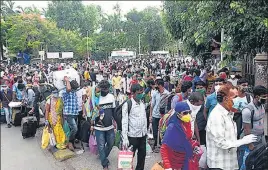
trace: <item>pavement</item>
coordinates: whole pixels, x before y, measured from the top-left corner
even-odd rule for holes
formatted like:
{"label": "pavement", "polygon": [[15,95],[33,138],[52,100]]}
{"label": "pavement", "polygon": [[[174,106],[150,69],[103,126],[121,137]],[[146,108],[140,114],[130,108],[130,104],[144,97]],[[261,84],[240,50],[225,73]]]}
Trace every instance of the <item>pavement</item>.
{"label": "pavement", "polygon": [[[97,155],[94,155],[89,152],[89,148],[85,147],[85,152],[62,162],[55,160],[51,153],[41,148],[41,142],[42,128],[38,129],[35,137],[31,138],[23,139],[21,135],[20,127],[6,128],[6,124],[1,124],[1,169],[4,170],[103,170],[99,159]],[[145,170],[150,170],[153,165],[162,159],[159,153],[151,153],[149,157],[150,158],[146,158],[145,165]],[[118,154],[119,150],[115,147],[114,147],[111,152],[108,159],[110,160],[110,170],[117,170],[117,166]],[[136,155],[134,161],[134,168],[136,165]]]}

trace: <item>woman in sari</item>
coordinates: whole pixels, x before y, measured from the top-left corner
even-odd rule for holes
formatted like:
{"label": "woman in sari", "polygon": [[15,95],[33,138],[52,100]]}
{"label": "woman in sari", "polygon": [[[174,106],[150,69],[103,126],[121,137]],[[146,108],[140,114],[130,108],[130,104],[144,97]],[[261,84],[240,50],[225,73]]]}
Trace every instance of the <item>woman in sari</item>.
{"label": "woman in sari", "polygon": [[59,97],[59,93],[57,89],[55,89],[52,91],[52,95],[47,99],[46,106],[46,112],[45,117],[46,121],[45,122],[48,127],[48,130],[50,133],[53,132],[56,142],[56,147],[59,149],[64,149],[66,146],[66,140],[66,136],[63,129],[63,119],[62,115],[63,111],[63,102],[61,98]]}
{"label": "woman in sari", "polygon": [[178,102],[176,105],[175,110],[175,114],[171,115],[168,121],[167,128],[163,138],[161,149],[161,156],[163,161],[163,165],[165,170],[189,170],[189,162],[193,156],[193,150],[191,142],[192,133],[191,132],[191,122],[190,124],[191,117],[190,113],[191,113],[189,105],[185,102]]}

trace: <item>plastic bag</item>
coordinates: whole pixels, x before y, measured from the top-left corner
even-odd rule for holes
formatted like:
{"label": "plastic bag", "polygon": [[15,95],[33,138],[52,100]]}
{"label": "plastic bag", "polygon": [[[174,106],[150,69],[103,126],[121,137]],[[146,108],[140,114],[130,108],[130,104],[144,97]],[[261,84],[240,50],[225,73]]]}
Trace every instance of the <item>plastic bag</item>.
{"label": "plastic bag", "polygon": [[199,167],[202,168],[206,168],[207,167],[207,163],[205,162],[207,162],[206,157],[206,147],[203,145],[200,146],[203,151],[203,155],[202,153],[200,160],[199,161]]}
{"label": "plastic bag", "polygon": [[90,151],[91,153],[97,155],[98,154],[97,145],[96,139],[94,135],[90,135],[89,141],[89,145]]}
{"label": "plastic bag", "polygon": [[70,141],[69,140],[70,132],[70,128],[66,120],[65,122],[64,120],[63,129],[66,136],[66,142]]}
{"label": "plastic bag", "polygon": [[150,156],[151,152],[152,154],[152,149],[148,142],[148,139],[146,139],[146,155],[147,157]]}
{"label": "plastic bag", "polygon": [[42,149],[46,149],[49,143],[50,138],[49,140],[50,137],[49,136],[48,127],[46,127],[43,129],[42,140],[42,144],[41,145]]}
{"label": "plastic bag", "polygon": [[118,147],[119,148],[120,147],[121,135],[121,131],[117,130],[119,131],[116,131],[115,138],[114,146]]}
{"label": "plastic bag", "polygon": [[246,147],[244,152],[242,166],[241,164],[240,170],[246,170],[246,164],[245,166],[246,159],[250,152],[249,148],[247,147]]}
{"label": "plastic bag", "polygon": [[51,132],[50,134],[49,132],[49,137],[50,145],[52,146],[56,146],[57,142],[56,144],[56,140],[53,132]]}
{"label": "plastic bag", "polygon": [[125,151],[119,151],[118,158],[118,170],[129,169],[129,170],[133,170],[133,152],[131,151],[127,151],[123,150]]}

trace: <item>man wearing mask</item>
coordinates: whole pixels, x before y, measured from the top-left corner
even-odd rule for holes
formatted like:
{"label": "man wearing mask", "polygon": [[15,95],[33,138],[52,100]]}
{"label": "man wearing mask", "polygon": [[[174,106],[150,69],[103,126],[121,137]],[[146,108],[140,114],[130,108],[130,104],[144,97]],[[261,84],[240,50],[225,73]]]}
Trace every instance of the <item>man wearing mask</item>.
{"label": "man wearing mask", "polygon": [[238,80],[234,74],[232,74],[231,76],[230,74],[230,79],[226,80],[230,82],[231,82],[233,86],[237,86]]}
{"label": "man wearing mask", "polygon": [[99,106],[100,110],[99,114],[101,114],[95,119],[94,126],[93,124],[95,131],[96,139],[101,162],[102,165],[104,170],[107,170],[110,163],[109,162],[108,157],[114,143],[115,135],[113,123],[114,117],[113,118],[115,106],[115,99],[114,95],[110,94],[109,91],[110,83],[106,80],[102,80],[98,85],[99,90],[100,88]]}
{"label": "man wearing mask", "polygon": [[[200,140],[200,145],[205,145],[206,143],[206,130],[205,130],[207,122],[205,118],[204,117],[204,113],[203,115],[204,109],[204,102],[201,106],[201,107],[196,116],[196,122],[198,127]],[[200,81],[196,83],[196,92],[199,92],[202,96],[205,101],[206,93],[206,84],[202,81]]]}
{"label": "man wearing mask", "polygon": [[27,106],[26,113],[28,113],[30,111],[32,114],[34,110],[34,108],[35,94],[33,89],[32,84],[27,84],[26,89],[25,97],[25,101],[27,105],[26,108]]}
{"label": "man wearing mask", "polygon": [[130,92],[130,86],[129,86],[131,79],[126,75],[128,74],[124,73],[122,79],[121,78],[121,83],[122,89],[124,94],[128,94],[129,96]]}
{"label": "man wearing mask", "polygon": [[234,113],[232,108],[233,104],[232,100],[237,94],[237,90],[231,86],[226,84],[226,85],[221,86],[217,93],[217,97],[218,103],[212,111],[208,119],[207,126],[206,130],[207,130],[206,140],[207,144],[207,164],[210,169],[225,170],[231,170],[238,169],[237,154],[237,147],[254,142],[256,142],[257,138],[255,135],[248,135],[237,141],[237,132],[235,123],[233,120]]}
{"label": "man wearing mask", "polygon": [[247,94],[248,88],[248,81],[244,78],[240,79],[237,83],[238,91],[238,96],[233,100],[234,104],[233,108],[237,109],[240,113],[241,112],[243,108],[247,105],[253,100],[252,96],[248,93]]}
{"label": "man wearing mask", "polygon": [[75,136],[77,132],[78,128],[76,122],[77,117],[79,113],[78,100],[78,98],[76,92],[79,86],[77,82],[74,80],[73,80],[70,82],[68,77],[66,76],[65,75],[64,80],[66,83],[66,90],[63,91],[62,97],[64,106],[63,111],[64,118],[65,118],[67,122],[70,127],[70,135],[69,139],[68,148],[73,151],[74,151],[74,146]]}
{"label": "man wearing mask", "polygon": [[157,91],[152,94],[151,108],[150,111],[150,120],[152,121],[153,133],[153,137],[155,142],[154,143],[154,148],[153,148],[157,153],[157,150],[155,150],[158,142],[158,132],[159,122],[161,118],[161,113],[160,103],[161,101],[166,99],[167,100],[169,93],[164,87],[164,83],[163,79],[159,79],[157,80],[156,81],[156,89]]}
{"label": "man wearing mask", "polygon": [[8,128],[11,128],[11,109],[8,105],[12,100],[12,90],[6,85],[2,85],[1,88],[0,94],[0,98],[2,105],[3,108],[5,113],[7,125]]}
{"label": "man wearing mask", "polygon": [[190,81],[184,81],[181,86],[181,93],[178,93],[172,98],[171,109],[174,109],[176,105],[177,102],[181,102],[182,101],[187,100],[192,90],[192,82]]}
{"label": "man wearing mask", "polygon": [[[244,108],[242,111],[242,116],[244,131],[242,135],[254,134],[258,137],[257,141],[248,145],[249,149],[252,150],[259,144],[261,143],[265,144],[264,131],[264,120],[265,112],[264,105],[266,104],[268,91],[266,90],[268,89],[263,86],[255,86],[253,90],[253,95],[254,99],[246,106]],[[252,116],[252,112],[254,112],[253,118]]]}
{"label": "man wearing mask", "polygon": [[114,91],[114,95],[117,97],[120,91],[121,83],[121,76],[118,76],[118,73],[115,73],[113,78],[112,79],[112,84]]}
{"label": "man wearing mask", "polygon": [[199,130],[198,129],[196,118],[197,114],[201,108],[201,107],[204,102],[204,98],[201,93],[197,92],[193,92],[186,101],[190,108],[191,112],[191,126],[192,134],[196,136],[194,137],[200,142]]}
{"label": "man wearing mask", "polygon": [[215,92],[208,96],[207,96],[205,104],[204,112],[204,116],[207,121],[207,119],[208,117],[211,112],[217,104],[217,92],[220,88],[221,86],[225,84],[225,80],[221,78],[217,78],[214,83]]}
{"label": "man wearing mask", "polygon": [[132,103],[132,106],[130,110],[130,113],[128,113],[128,103],[126,102],[122,107],[122,126],[123,146],[126,148],[130,147],[128,146],[133,146],[133,152],[135,153],[136,150],[138,150],[138,156],[136,170],[144,170],[145,161],[146,153],[146,149],[147,121],[145,108],[145,104],[142,102],[143,94],[143,88],[138,84],[134,84],[131,89],[133,97],[130,99]]}

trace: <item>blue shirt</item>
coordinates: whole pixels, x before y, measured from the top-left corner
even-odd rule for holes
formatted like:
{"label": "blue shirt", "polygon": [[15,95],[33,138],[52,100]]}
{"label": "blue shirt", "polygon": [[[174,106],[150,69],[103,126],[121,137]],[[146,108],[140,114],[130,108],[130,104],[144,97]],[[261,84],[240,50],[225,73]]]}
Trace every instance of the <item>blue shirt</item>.
{"label": "blue shirt", "polygon": [[160,110],[160,104],[161,98],[165,97],[165,96],[169,95],[169,92],[165,89],[163,93],[161,94],[157,91],[152,94],[152,102],[151,100],[153,110],[152,113],[152,117],[157,118],[161,118],[160,112],[159,108]]}
{"label": "blue shirt", "polygon": [[193,85],[192,86],[193,93],[195,90],[195,83],[199,81],[202,81],[199,76],[195,76],[192,82]]}
{"label": "blue shirt", "polygon": [[78,115],[79,110],[78,103],[78,98],[76,94],[76,91],[66,92],[68,91],[64,90],[62,96],[63,101],[64,105],[63,112],[64,115]]}
{"label": "blue shirt", "polygon": [[213,93],[208,96],[207,95],[205,106],[209,111],[208,114],[209,117],[209,115],[214,108],[217,104],[218,102],[217,101],[217,97],[215,92]]}

